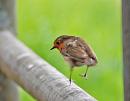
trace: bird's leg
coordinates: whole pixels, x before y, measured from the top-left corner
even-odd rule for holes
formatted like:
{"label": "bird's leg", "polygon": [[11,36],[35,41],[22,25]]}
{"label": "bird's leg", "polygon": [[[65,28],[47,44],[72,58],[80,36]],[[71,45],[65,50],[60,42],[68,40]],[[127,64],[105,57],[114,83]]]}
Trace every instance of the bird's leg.
{"label": "bird's leg", "polygon": [[70,78],[69,76],[70,86],[71,84],[71,80],[73,69],[73,67],[71,67],[70,70]]}
{"label": "bird's leg", "polygon": [[81,74],[81,76],[87,78],[85,79],[89,79],[87,77],[88,67],[89,69],[88,65],[84,74]]}
{"label": "bird's leg", "polygon": [[88,66],[87,66],[84,76],[85,78],[87,76]]}

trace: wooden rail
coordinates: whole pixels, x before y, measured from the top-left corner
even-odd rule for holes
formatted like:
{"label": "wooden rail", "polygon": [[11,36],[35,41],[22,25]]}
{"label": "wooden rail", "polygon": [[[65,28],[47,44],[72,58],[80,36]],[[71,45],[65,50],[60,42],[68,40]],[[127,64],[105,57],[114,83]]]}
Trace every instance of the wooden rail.
{"label": "wooden rail", "polygon": [[0,64],[1,70],[6,76],[12,80],[13,80],[26,90],[28,92],[39,101],[96,101],[96,99],[95,99],[80,88],[73,83],[72,84],[72,85],[69,84],[69,80],[59,72],[52,66],[44,60],[42,59],[33,52],[22,43],[18,40],[8,31],[3,31],[1,32],[0,33]]}

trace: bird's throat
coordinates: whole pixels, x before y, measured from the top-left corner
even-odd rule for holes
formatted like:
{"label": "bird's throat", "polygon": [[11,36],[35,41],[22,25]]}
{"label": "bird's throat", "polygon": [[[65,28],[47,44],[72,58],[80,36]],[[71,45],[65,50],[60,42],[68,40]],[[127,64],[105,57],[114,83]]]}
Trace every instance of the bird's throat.
{"label": "bird's throat", "polygon": [[61,43],[58,48],[60,52],[61,50],[62,52],[63,47],[64,49],[64,45],[65,44]]}

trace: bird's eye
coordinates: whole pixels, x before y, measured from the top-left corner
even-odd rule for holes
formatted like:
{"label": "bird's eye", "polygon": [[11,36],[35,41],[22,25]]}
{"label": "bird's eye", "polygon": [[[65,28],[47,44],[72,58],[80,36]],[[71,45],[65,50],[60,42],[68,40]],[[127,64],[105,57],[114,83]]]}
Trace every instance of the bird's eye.
{"label": "bird's eye", "polygon": [[57,45],[61,44],[59,43],[61,42],[56,42]]}

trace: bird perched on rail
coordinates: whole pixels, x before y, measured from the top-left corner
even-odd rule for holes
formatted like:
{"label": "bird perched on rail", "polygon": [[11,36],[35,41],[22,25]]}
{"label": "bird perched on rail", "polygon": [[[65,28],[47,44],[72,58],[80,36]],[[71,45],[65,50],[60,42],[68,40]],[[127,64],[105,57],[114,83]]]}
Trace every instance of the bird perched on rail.
{"label": "bird perched on rail", "polygon": [[85,73],[81,76],[83,77],[87,77],[87,72],[89,67],[92,66],[96,65],[97,63],[97,58],[94,52],[90,46],[82,39],[79,37],[73,36],[64,35],[60,36],[54,41],[54,45],[51,49],[51,50],[57,48],[63,56],[65,60],[69,63],[71,68],[70,69],[70,76],[69,80],[71,85],[71,80],[72,72],[74,67],[78,67],[84,65],[88,66],[87,67]]}

